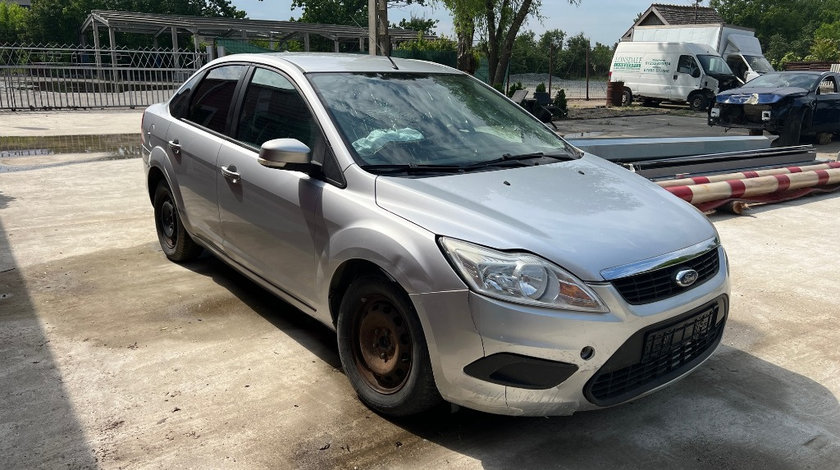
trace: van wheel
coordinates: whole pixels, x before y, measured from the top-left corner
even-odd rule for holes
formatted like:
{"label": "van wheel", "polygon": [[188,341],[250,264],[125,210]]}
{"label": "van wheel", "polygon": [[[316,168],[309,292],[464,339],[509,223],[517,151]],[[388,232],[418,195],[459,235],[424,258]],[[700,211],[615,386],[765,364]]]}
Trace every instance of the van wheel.
{"label": "van wheel", "polygon": [[381,275],[367,275],[352,281],[341,302],[337,324],[339,356],[345,373],[362,402],[374,410],[390,416],[404,416],[418,413],[431,409],[442,401],[435,384],[425,338],[419,320],[407,295],[395,284]]}
{"label": "van wheel", "polygon": [[633,100],[633,96],[632,91],[628,88],[624,87],[622,94],[621,106],[628,106],[632,104]]}
{"label": "van wheel", "polygon": [[701,93],[695,93],[689,97],[689,104],[691,109],[695,111],[703,111],[707,109],[709,105],[709,101],[707,97]]}

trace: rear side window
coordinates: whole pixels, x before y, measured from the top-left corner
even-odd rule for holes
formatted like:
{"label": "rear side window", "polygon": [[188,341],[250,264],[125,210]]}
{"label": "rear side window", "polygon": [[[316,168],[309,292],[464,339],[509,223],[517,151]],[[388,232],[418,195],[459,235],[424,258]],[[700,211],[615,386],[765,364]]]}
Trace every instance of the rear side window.
{"label": "rear side window", "polygon": [[225,132],[229,114],[237,84],[246,70],[246,66],[238,65],[231,65],[215,68],[209,71],[193,93],[187,119],[202,126],[221,133]]}
{"label": "rear side window", "polygon": [[186,118],[189,110],[189,102],[192,92],[195,88],[201,77],[201,74],[197,74],[179,89],[177,93],[170,102],[169,106],[170,114],[176,118]]}
{"label": "rear side window", "polygon": [[312,149],[317,129],[310,111],[303,98],[288,79],[278,73],[264,69],[257,68],[246,92],[238,124],[236,139],[259,148],[267,140],[279,138],[292,138],[297,139]]}

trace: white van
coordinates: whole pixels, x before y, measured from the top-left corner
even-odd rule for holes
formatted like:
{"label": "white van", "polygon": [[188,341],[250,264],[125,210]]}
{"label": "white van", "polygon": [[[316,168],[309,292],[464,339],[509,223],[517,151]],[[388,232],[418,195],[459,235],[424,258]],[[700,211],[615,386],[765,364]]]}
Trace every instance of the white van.
{"label": "white van", "polygon": [[610,81],[624,83],[622,104],[629,104],[635,99],[640,99],[647,105],[655,105],[662,101],[688,102],[692,109],[705,110],[714,100],[716,93],[737,86],[739,83],[729,67],[716,50],[706,45],[690,43],[642,42],[620,42],[617,46],[610,68]]}

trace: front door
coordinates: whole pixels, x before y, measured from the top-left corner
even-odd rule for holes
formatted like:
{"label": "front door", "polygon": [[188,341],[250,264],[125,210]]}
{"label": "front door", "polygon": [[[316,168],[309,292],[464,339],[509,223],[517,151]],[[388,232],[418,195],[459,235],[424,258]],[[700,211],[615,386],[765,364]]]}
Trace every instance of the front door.
{"label": "front door", "polygon": [[324,249],[328,235],[322,211],[323,192],[335,189],[330,184],[299,171],[268,168],[258,162],[258,149],[263,142],[277,138],[296,138],[311,148],[324,149],[321,134],[302,96],[285,76],[271,70],[256,68],[248,85],[236,127],[235,142],[224,142],[219,155],[217,179],[219,190],[218,205],[226,253],[249,270],[306,304],[314,304],[318,256]]}
{"label": "front door", "polygon": [[840,132],[840,92],[836,78],[833,76],[827,76],[818,84],[815,109],[813,115],[812,128],[815,133],[836,133]]}
{"label": "front door", "polygon": [[679,59],[677,69],[672,77],[673,85],[670,89],[671,94],[670,99],[677,101],[688,101],[688,96],[694,91],[699,89],[701,70],[694,57],[690,55],[681,55]]}

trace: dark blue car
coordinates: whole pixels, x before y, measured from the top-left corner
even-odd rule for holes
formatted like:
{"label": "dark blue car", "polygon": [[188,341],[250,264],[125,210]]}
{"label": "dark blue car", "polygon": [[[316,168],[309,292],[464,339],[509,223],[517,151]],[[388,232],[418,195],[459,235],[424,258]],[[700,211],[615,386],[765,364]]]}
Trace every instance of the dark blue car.
{"label": "dark blue car", "polygon": [[778,72],[765,74],[736,89],[728,90],[717,95],[715,104],[709,111],[708,124],[731,128],[746,128],[758,132],[766,131],[780,136],[775,145],[797,145],[802,136],[816,136],[820,143],[828,143],[834,133],[840,133],[840,74],[832,72],[804,72]]}

